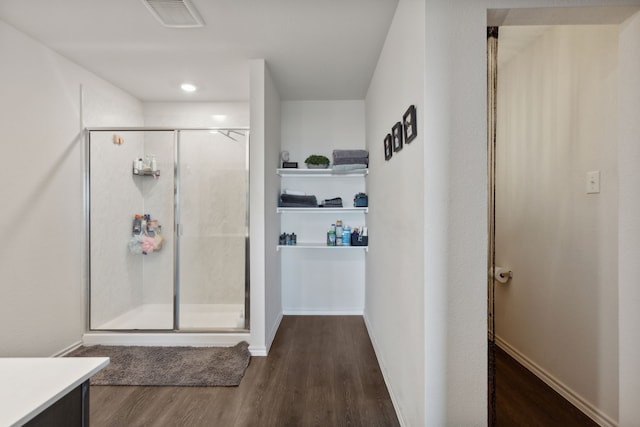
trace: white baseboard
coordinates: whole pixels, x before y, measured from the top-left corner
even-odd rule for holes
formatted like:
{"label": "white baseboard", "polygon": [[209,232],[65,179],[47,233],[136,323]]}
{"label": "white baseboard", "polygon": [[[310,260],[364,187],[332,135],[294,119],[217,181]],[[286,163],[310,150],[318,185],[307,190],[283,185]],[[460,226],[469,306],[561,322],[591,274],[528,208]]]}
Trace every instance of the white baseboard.
{"label": "white baseboard", "polygon": [[281,311],[269,333],[269,334],[266,338],[266,344],[265,348],[266,352],[265,356],[269,354],[267,353],[269,352],[276,335],[277,332],[281,323],[283,317],[283,313]]}
{"label": "white baseboard", "polygon": [[582,397],[577,393],[527,357],[498,336],[495,336],[496,345],[508,354],[540,379],[595,422],[601,426],[606,427],[617,427],[618,423]]}
{"label": "white baseboard", "polygon": [[251,356],[267,356],[267,348],[264,346],[252,346],[250,345],[248,349],[250,350]]}
{"label": "white baseboard", "polygon": [[396,396],[389,380],[384,360],[378,350],[378,346],[375,337],[372,333],[372,329],[369,322],[368,318],[364,312],[363,316],[365,323],[366,328],[380,367],[383,377],[385,384],[390,395],[391,400],[397,417],[401,426],[406,427],[407,425],[404,420],[402,416],[399,405],[398,400]]}
{"label": "white baseboard", "polygon": [[354,315],[363,316],[364,314],[363,309],[342,310],[320,309],[284,309],[283,312],[284,315],[320,315],[327,316],[350,315]]}
{"label": "white baseboard", "polygon": [[83,342],[82,341],[78,341],[60,351],[52,355],[51,357],[63,357],[69,353],[82,346]]}

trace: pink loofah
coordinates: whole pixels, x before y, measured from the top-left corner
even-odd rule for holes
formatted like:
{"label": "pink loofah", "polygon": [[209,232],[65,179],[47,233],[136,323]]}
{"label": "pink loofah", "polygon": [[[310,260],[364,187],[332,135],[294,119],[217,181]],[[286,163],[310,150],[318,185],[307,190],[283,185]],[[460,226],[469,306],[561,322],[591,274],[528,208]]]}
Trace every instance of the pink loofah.
{"label": "pink loofah", "polygon": [[151,237],[147,236],[145,236],[142,241],[141,245],[143,252],[144,253],[148,254],[153,252],[155,248],[155,239]]}

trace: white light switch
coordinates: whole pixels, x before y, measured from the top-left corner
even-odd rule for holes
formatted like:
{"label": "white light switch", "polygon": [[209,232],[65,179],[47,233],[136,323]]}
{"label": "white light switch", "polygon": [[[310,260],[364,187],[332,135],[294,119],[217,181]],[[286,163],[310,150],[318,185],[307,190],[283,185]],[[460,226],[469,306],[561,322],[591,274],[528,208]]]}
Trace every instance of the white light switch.
{"label": "white light switch", "polygon": [[586,194],[595,194],[600,193],[600,171],[591,171],[586,173]]}

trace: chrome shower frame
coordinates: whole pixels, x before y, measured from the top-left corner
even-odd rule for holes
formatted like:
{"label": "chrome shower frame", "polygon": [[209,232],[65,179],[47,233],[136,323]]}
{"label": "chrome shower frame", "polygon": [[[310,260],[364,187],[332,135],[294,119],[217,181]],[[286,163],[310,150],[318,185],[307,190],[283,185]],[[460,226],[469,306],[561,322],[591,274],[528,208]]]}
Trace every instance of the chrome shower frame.
{"label": "chrome shower frame", "polygon": [[[85,127],[84,131],[83,186],[84,197],[83,208],[86,256],[84,270],[86,280],[85,311],[86,332],[129,332],[162,333],[237,333],[250,332],[250,233],[249,225],[250,211],[250,162],[250,127],[233,127],[229,128],[213,127],[189,128],[163,127]],[[173,329],[119,329],[115,330],[101,329],[91,329],[91,224],[90,212],[91,202],[90,179],[91,132],[173,132],[174,162],[174,216],[173,233],[174,237],[173,254],[174,275],[173,280]],[[180,255],[179,247],[180,243],[180,178],[179,155],[180,133],[190,131],[205,131],[218,133],[237,142],[232,134],[245,136],[246,152],[245,170],[247,186],[245,194],[246,201],[245,220],[245,272],[244,329],[216,328],[204,330],[181,330],[179,321],[180,287],[179,269]]]}

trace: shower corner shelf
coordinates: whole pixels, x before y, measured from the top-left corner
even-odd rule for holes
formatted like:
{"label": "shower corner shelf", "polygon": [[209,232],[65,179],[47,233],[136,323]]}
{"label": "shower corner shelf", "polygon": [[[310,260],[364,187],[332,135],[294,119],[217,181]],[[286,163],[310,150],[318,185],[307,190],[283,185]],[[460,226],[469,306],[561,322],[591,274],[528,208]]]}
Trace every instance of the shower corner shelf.
{"label": "shower corner shelf", "polygon": [[160,175],[160,170],[152,171],[138,171],[134,170],[132,173],[134,174],[132,175],[143,176],[148,176],[159,177]]}

